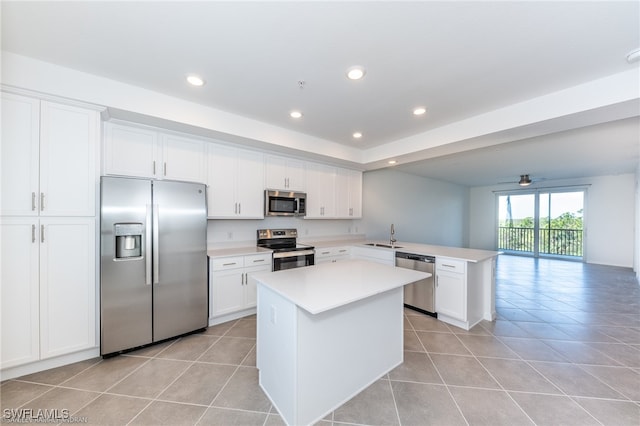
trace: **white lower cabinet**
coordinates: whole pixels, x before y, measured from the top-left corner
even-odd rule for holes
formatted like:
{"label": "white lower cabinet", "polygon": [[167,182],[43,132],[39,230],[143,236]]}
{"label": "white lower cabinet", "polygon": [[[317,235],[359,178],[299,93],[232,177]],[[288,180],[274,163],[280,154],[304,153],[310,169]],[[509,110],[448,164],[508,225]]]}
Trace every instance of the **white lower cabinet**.
{"label": "white lower cabinet", "polygon": [[256,306],[256,281],[251,277],[253,273],[271,271],[272,253],[263,254],[216,258],[210,259],[210,318],[226,315]]}
{"label": "white lower cabinet", "polygon": [[493,300],[495,296],[495,282],[492,267],[494,260],[490,259],[478,262],[468,262],[458,259],[436,257],[436,300],[435,305],[439,320],[467,330],[471,328],[484,319],[493,321]]}
{"label": "white lower cabinet", "polygon": [[347,246],[341,246],[337,247],[328,247],[315,250],[315,264],[330,263],[334,263],[336,262],[350,259],[350,248]]}
{"label": "white lower cabinet", "polygon": [[436,311],[439,316],[446,316],[461,321],[466,321],[466,263],[458,260],[442,258],[436,258]]}
{"label": "white lower cabinet", "polygon": [[50,218],[2,217],[0,221],[0,236],[2,255],[0,268],[2,281],[1,297],[2,343],[0,368],[3,369],[96,347],[95,324],[96,313],[95,308],[96,223],[94,218]]}

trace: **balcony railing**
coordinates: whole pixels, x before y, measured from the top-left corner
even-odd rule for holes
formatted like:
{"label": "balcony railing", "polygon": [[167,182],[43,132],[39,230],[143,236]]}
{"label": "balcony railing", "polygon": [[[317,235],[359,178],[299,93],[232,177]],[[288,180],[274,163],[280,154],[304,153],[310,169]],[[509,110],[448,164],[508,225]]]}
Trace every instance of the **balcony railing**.
{"label": "balcony railing", "polygon": [[[574,229],[564,229],[546,228],[539,230],[539,253],[543,254],[567,256],[582,257],[583,253],[583,231]],[[512,227],[499,227],[498,244],[498,249],[517,252],[534,252],[534,228]]]}

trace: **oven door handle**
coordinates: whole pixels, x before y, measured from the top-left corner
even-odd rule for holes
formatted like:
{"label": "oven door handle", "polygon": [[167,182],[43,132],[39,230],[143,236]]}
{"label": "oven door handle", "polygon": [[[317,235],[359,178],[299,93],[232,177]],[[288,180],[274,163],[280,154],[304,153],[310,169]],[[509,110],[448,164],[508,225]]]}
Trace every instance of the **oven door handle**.
{"label": "oven door handle", "polygon": [[274,259],[281,258],[295,257],[302,256],[312,255],[315,254],[314,250],[302,250],[302,251],[280,252],[274,253],[273,256]]}

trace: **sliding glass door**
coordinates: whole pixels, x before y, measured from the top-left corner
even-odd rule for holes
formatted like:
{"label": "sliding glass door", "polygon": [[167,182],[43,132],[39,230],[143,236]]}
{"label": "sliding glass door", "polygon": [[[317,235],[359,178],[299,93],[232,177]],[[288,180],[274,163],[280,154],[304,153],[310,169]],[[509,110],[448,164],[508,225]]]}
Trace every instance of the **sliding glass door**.
{"label": "sliding glass door", "polygon": [[498,194],[497,198],[498,206],[498,218],[497,243],[498,249],[507,253],[516,253],[534,256],[546,256],[563,257],[581,260],[583,256],[584,213],[584,198],[585,190],[559,191],[535,190],[527,193],[520,192]]}

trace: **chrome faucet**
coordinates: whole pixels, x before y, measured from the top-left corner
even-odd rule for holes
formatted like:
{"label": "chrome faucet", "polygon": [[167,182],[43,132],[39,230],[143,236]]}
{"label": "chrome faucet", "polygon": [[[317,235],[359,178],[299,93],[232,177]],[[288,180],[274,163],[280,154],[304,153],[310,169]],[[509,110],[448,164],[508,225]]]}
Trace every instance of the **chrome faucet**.
{"label": "chrome faucet", "polygon": [[394,237],[395,233],[394,224],[391,224],[390,235],[390,245],[393,246],[394,246],[395,242],[397,241]]}

